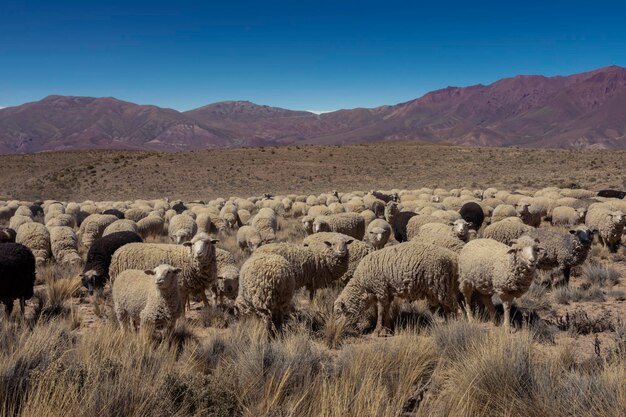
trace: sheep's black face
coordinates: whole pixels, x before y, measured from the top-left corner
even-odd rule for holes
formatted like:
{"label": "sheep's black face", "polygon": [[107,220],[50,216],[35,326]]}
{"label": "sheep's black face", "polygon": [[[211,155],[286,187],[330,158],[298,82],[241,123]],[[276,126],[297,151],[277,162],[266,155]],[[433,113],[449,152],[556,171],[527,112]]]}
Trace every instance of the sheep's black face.
{"label": "sheep's black face", "polygon": [[594,232],[589,229],[585,227],[579,227],[579,228],[571,230],[570,229],[570,233],[574,235],[580,242],[582,245],[587,246],[591,245],[593,238],[593,234]]}
{"label": "sheep's black face", "polygon": [[94,291],[101,293],[104,287],[105,283],[105,277],[104,277],[96,271],[90,270],[81,275],[81,281],[84,287],[87,289],[90,296],[94,295]]}

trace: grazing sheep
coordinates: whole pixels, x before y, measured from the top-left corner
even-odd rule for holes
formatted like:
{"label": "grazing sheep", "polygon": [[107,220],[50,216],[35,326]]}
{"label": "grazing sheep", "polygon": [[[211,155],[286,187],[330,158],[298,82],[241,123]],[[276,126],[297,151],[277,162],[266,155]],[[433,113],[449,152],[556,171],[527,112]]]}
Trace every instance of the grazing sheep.
{"label": "grazing sheep", "polygon": [[5,306],[7,315],[11,314],[13,307],[14,300],[19,299],[21,310],[21,314],[24,315],[25,307],[25,301],[31,298],[35,292],[33,290],[36,277],[36,263],[34,255],[28,247],[18,243],[0,243],[0,300]]}
{"label": "grazing sheep", "polygon": [[478,231],[481,227],[485,219],[485,215],[482,206],[475,202],[467,202],[460,208],[459,213],[464,220],[469,223],[469,228],[473,230]]}
{"label": "grazing sheep", "polygon": [[525,224],[534,227],[539,227],[541,223],[542,217],[542,212],[540,207],[534,204],[530,204],[525,202],[519,202],[516,207],[518,217],[520,217]]}
{"label": "grazing sheep", "polygon": [[335,233],[331,238],[320,244],[313,243],[300,246],[287,243],[273,243],[261,247],[254,253],[272,253],[282,256],[290,262],[295,272],[294,276],[296,288],[306,287],[309,291],[311,301],[317,289],[328,287],[333,282],[341,278],[347,270],[349,260],[348,245],[353,241],[351,237],[347,240]]}
{"label": "grazing sheep", "polygon": [[267,243],[275,241],[276,237],[276,232],[278,227],[277,218],[275,211],[269,208],[261,208],[259,211],[251,221],[251,226],[255,228],[259,232],[261,239],[263,243]]}
{"label": "grazing sheep", "polygon": [[17,231],[16,238],[16,242],[27,246],[32,252],[38,266],[50,260],[51,256],[50,235],[44,224],[31,222],[23,224]]}
{"label": "grazing sheep", "polygon": [[255,314],[261,318],[265,324],[269,333],[274,333],[281,328],[284,316],[289,312],[295,289],[295,272],[291,263],[280,255],[270,253],[254,254],[243,265],[240,272],[240,282],[239,291],[236,301],[237,314]]}
{"label": "grazing sheep", "polygon": [[123,246],[114,253],[109,270],[109,275],[112,283],[122,271],[129,269],[150,269],[164,263],[183,269],[179,276],[179,283],[182,299],[187,303],[191,294],[199,294],[207,308],[209,304],[204,290],[209,288],[217,280],[217,267],[215,257],[215,244],[218,240],[209,238],[204,234],[195,236],[192,240],[181,245],[169,244],[131,243]]}
{"label": "grazing sheep", "polygon": [[465,307],[469,321],[473,320],[473,314],[470,302],[474,291],[479,293],[494,322],[496,318],[496,312],[491,300],[492,295],[497,294],[504,304],[504,325],[508,327],[510,322],[510,310],[513,299],[522,295],[528,290],[536,274],[536,269],[540,248],[537,240],[528,236],[523,236],[518,239],[511,241],[511,247],[491,239],[476,239],[466,244],[459,254],[459,288],[465,299]]}
{"label": "grazing sheep", "polygon": [[389,307],[395,295],[410,301],[425,298],[432,305],[441,306],[444,310],[451,312],[457,310],[457,276],[457,254],[446,249],[427,244],[412,242],[406,242],[373,252],[363,258],[356,269],[354,275],[335,302],[334,307],[335,314],[345,318],[349,325],[355,325],[368,307],[375,303],[379,309],[375,333],[380,336],[389,329]]}
{"label": "grazing sheep", "polygon": [[414,239],[419,233],[421,227],[427,224],[434,223],[440,223],[445,225],[449,223],[439,217],[435,217],[427,214],[420,214],[411,217],[408,222],[406,226],[406,239],[409,241]]}
{"label": "grazing sheep", "polygon": [[169,336],[173,332],[176,321],[183,313],[183,306],[178,283],[178,276],[182,269],[165,264],[161,264],[153,269],[141,270],[125,270],[118,276],[113,285],[112,292],[114,308],[118,321],[123,329],[134,328],[147,330],[151,334],[153,330],[164,329]]}
{"label": "grazing sheep", "polygon": [[257,248],[261,246],[263,243],[260,233],[254,227],[246,225],[241,227],[237,232],[236,238],[238,245],[242,251],[246,250],[250,252],[254,252]]}
{"label": "grazing sheep", "polygon": [[75,265],[79,264],[83,261],[78,253],[78,239],[73,229],[66,226],[56,226],[54,227],[48,228],[50,236],[51,250],[53,256],[57,263]]}
{"label": "grazing sheep", "polygon": [[144,239],[151,237],[157,237],[163,235],[164,225],[165,223],[162,217],[152,214],[151,214],[137,222],[137,233]]}
{"label": "grazing sheep", "polygon": [[377,250],[383,248],[387,242],[391,234],[391,227],[388,222],[382,219],[375,219],[368,225],[366,231],[365,240],[371,244],[373,248]]}
{"label": "grazing sheep", "polygon": [[168,235],[171,241],[177,244],[181,244],[190,241],[197,232],[197,223],[193,218],[186,214],[178,214],[171,218],[168,228]]}
{"label": "grazing sheep", "polygon": [[131,232],[118,232],[95,240],[89,249],[81,277],[84,287],[88,289],[90,295],[92,295],[95,289],[100,297],[104,287],[109,278],[109,269],[112,257],[116,250],[129,243],[141,243],[142,239],[138,234]]}
{"label": "grazing sheep", "polygon": [[15,242],[16,234],[15,230],[2,226],[0,226],[0,243],[13,243]]}
{"label": "grazing sheep", "polygon": [[217,279],[211,287],[215,302],[222,305],[224,296],[230,299],[235,299],[237,295],[239,283],[239,276],[240,272],[236,265],[236,261],[233,255],[229,252],[220,248],[216,248],[217,275]]}
{"label": "grazing sheep", "polygon": [[17,215],[15,215],[10,219],[9,224],[9,228],[10,228],[16,231],[24,224],[33,222],[32,218],[29,216]]}
{"label": "grazing sheep", "polygon": [[457,253],[459,253],[464,246],[469,240],[469,225],[465,220],[461,219],[456,221],[452,224],[433,223],[429,223],[422,226],[418,234],[414,239],[422,243],[426,243],[445,248]]}
{"label": "grazing sheep", "polygon": [[569,230],[569,232],[563,232],[550,228],[543,228],[537,229],[531,233],[531,236],[537,238],[545,250],[540,255],[537,268],[544,270],[550,270],[554,268],[559,268],[563,275],[565,285],[568,285],[572,268],[581,265],[586,259],[589,251],[592,245],[594,231],[583,225]]}
{"label": "grazing sheep", "polygon": [[554,208],[552,212],[551,221],[552,225],[559,226],[572,226],[583,223],[584,224],[587,212],[587,208],[579,208],[575,209],[571,207],[565,206],[559,206]]}
{"label": "grazing sheep", "polygon": [[492,213],[491,220],[492,224],[500,221],[506,218],[513,217],[517,217],[518,215],[516,208],[512,205],[506,204],[502,204],[495,207]]}
{"label": "grazing sheep", "polygon": [[525,234],[530,233],[534,228],[523,223],[522,220],[516,217],[510,217],[500,221],[493,223],[485,228],[483,232],[483,237],[493,239],[506,245],[509,245],[514,240]]}
{"label": "grazing sheep", "polygon": [[624,230],[625,222],[625,217],[623,211],[613,211],[611,208],[604,205],[593,205],[588,211],[585,223],[589,228],[597,230],[600,242],[604,246],[608,247],[613,254],[618,250]]}
{"label": "grazing sheep", "polygon": [[138,233],[138,229],[137,225],[133,220],[125,219],[121,219],[115,221],[105,228],[101,236],[106,236],[115,233],[125,231],[131,232]]}
{"label": "grazing sheep", "polygon": [[80,226],[78,235],[83,246],[89,248],[95,239],[101,238],[104,231],[109,225],[118,220],[116,216],[112,215],[92,214],[85,218],[82,222]]}
{"label": "grazing sheep", "polygon": [[313,229],[314,233],[325,232],[333,232],[345,234],[354,237],[355,239],[362,240],[365,234],[365,221],[359,214],[353,213],[340,213],[332,215],[316,217],[313,223]]}

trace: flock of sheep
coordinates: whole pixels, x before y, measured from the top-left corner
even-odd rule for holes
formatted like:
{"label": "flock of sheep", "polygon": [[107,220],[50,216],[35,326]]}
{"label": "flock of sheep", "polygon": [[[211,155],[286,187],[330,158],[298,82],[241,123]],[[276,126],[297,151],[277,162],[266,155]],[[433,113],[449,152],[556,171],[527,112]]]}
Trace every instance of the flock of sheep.
{"label": "flock of sheep", "polygon": [[[52,262],[83,266],[81,280],[90,293],[102,296],[104,287],[110,286],[115,313],[122,327],[173,330],[176,320],[183,315],[191,297],[198,297],[209,306],[208,291],[214,304],[234,303],[234,313],[258,315],[272,332],[279,328],[285,316],[292,312],[294,292],[305,287],[312,299],[318,289],[336,285],[344,286],[334,305],[335,317],[361,329],[368,308],[377,307],[376,334],[384,334],[390,328],[389,306],[395,298],[411,301],[424,298],[431,307],[450,315],[463,309],[471,321],[477,296],[495,320],[492,296],[497,295],[504,305],[504,325],[509,325],[511,302],[526,292],[539,269],[557,271],[556,285],[567,285],[573,268],[583,263],[594,241],[615,253],[623,243],[626,203],[621,192],[550,188],[533,192],[521,190],[510,192],[489,188],[484,190],[423,188],[416,190],[400,190],[340,193],[336,191],[319,195],[265,196],[189,202],[163,200],[142,200],[119,202],[0,201],[0,249],[0,298],[10,315],[15,300],[19,300],[23,313],[26,300],[32,297],[37,266]],[[280,217],[298,218],[307,236],[300,244],[276,242]],[[239,248],[247,258],[240,270],[232,253],[215,246],[221,235],[235,233]],[[146,243],[167,235],[170,243]]]}

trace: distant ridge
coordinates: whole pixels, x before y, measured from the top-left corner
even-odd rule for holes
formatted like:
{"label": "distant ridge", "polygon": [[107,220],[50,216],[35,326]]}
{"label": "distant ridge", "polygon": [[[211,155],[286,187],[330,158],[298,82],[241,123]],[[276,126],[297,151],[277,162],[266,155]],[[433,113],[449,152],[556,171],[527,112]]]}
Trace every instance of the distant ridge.
{"label": "distant ridge", "polygon": [[56,150],[97,149],[191,150],[207,148],[301,144],[347,144],[399,139],[478,146],[501,146],[626,149],[626,67],[610,66],[588,72],[566,76],[546,77],[538,75],[523,75],[502,79],[491,84],[447,88],[431,92],[409,102],[369,109],[361,108],[317,114],[254,104],[248,101],[228,101],[211,104],[185,112],[145,105],[140,105],[111,98],[49,96],[36,102],[0,109],[0,153],[27,153]]}

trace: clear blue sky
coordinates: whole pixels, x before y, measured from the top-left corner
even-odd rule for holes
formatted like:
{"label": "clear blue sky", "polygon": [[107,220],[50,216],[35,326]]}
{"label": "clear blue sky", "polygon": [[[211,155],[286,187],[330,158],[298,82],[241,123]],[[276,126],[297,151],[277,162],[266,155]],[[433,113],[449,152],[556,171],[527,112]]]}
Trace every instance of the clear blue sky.
{"label": "clear blue sky", "polygon": [[0,11],[0,106],[16,105],[52,94],[103,96],[185,110],[220,100],[250,100],[258,103],[296,109],[325,110],[390,104],[410,100],[436,88],[492,82],[500,78],[520,74],[570,74],[613,64],[626,66],[626,4],[614,2],[538,1],[341,1],[167,1],[97,0],[67,1],[1,0]]}

